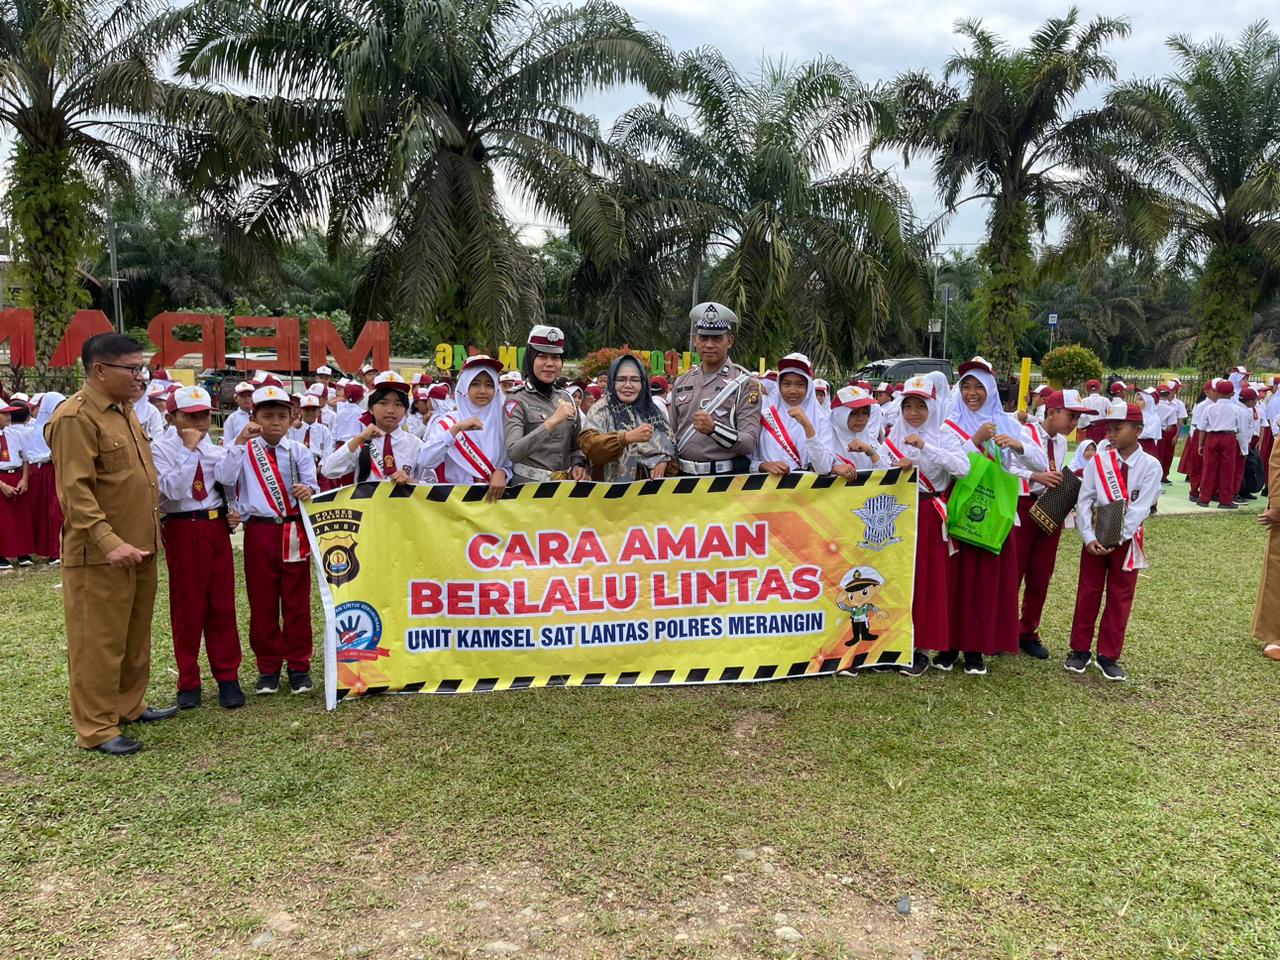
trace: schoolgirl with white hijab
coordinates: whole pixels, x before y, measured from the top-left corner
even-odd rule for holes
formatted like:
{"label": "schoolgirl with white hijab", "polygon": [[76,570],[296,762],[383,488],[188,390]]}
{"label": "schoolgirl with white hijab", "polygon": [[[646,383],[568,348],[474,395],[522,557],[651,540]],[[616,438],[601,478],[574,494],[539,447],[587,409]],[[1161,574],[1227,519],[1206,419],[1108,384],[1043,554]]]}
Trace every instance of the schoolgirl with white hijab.
{"label": "schoolgirl with white hijab", "polygon": [[944,376],[941,384],[926,376],[915,376],[906,381],[899,395],[899,416],[884,442],[892,466],[917,468],[919,498],[912,612],[915,652],[912,664],[900,670],[906,676],[920,676],[930,666],[925,650],[941,653],[951,650],[948,590],[950,559],[956,548],[946,535],[946,500],[954,478],[965,476],[971,467],[965,448],[956,432],[943,426],[943,409],[948,386]]}
{"label": "schoolgirl with white hijab", "polygon": [[486,354],[469,357],[461,369],[455,392],[456,409],[437,416],[427,428],[418,462],[425,471],[435,471],[438,481],[454,484],[484,484],[490,487],[485,500],[491,504],[500,499],[512,474],[512,465],[508,456],[504,431],[506,398],[499,383],[502,363]]}
{"label": "schoolgirl with white hijab", "polygon": [[[797,352],[783,358],[779,363],[776,392],[767,396],[761,411],[761,427],[756,451],[751,462],[751,471],[778,474],[810,470],[820,474],[831,473],[833,462],[833,439],[828,418],[824,417],[816,398],[812,367],[807,357]],[[803,399],[791,405],[783,392],[797,393],[803,380]]]}
{"label": "schoolgirl with white hijab", "polygon": [[57,408],[67,398],[54,390],[40,395],[30,432],[27,438],[27,455],[31,470],[29,485],[33,506],[33,519],[36,555],[47,558],[52,566],[60,563],[60,537],[63,515],[56,488],[56,469],[43,431]]}
{"label": "schoolgirl with white hijab", "polygon": [[[1015,536],[1011,532],[998,555],[966,543],[958,543],[949,581],[949,612],[951,624],[951,649],[937,655],[932,662],[937,669],[950,670],[962,653],[967,675],[986,675],[984,656],[1019,651],[1019,574]],[[992,365],[979,356],[959,365],[958,397],[944,426],[956,434],[966,452],[994,456],[989,446],[994,442],[994,455],[1004,469],[1012,472],[1015,462],[1031,472],[1045,471],[1049,462],[1045,451],[1018,420],[1002,408]],[[1029,488],[1022,483],[1024,495]]]}
{"label": "schoolgirl with white hijab", "polygon": [[888,454],[881,448],[879,430],[879,406],[870,392],[858,386],[845,386],[837,392],[829,421],[831,426],[835,461],[831,472],[847,477],[858,471],[885,469],[888,465]]}

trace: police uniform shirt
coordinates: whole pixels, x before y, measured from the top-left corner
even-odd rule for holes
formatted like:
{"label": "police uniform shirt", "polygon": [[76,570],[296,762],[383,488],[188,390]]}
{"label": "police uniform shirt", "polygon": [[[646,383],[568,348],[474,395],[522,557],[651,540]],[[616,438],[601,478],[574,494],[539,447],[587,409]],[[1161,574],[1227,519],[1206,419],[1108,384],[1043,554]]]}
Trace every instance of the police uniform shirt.
{"label": "police uniform shirt", "polygon": [[59,498],[65,514],[62,536],[63,566],[106,564],[106,554],[125,543],[154,555],[159,548],[158,483],[151,448],[129,401],[115,403],[91,384],[59,406],[46,427],[46,440],[53,454]]}
{"label": "police uniform shirt", "polygon": [[[701,365],[692,367],[676,380],[670,402],[670,417],[678,458],[694,462],[724,461],[739,457],[750,457],[755,451],[761,426],[761,388],[757,381],[741,366],[730,361],[719,369],[708,374]],[[694,429],[687,440],[683,437],[690,430],[695,412],[706,409],[712,416],[716,425],[713,433],[709,435]],[[731,381],[744,374],[746,379],[729,396],[713,409],[707,407]]]}
{"label": "police uniform shirt", "polygon": [[544,396],[532,384],[515,391],[508,401],[504,426],[504,436],[508,454],[517,477],[529,478],[529,474],[521,472],[522,466],[550,472],[564,472],[576,466],[585,466],[586,458],[579,448],[578,437],[581,425],[579,415],[570,417],[548,433],[543,424],[557,409],[562,402],[573,404],[567,391],[553,389],[549,396]]}
{"label": "police uniform shirt", "polygon": [[[278,514],[258,480],[253,466],[246,455],[248,443],[234,445],[227,449],[226,455],[218,466],[217,479],[225,490],[236,490],[236,507],[243,517],[277,518]],[[277,463],[283,483],[284,499],[290,513],[297,513],[298,506],[291,487],[296,483],[302,483],[318,494],[315,462],[309,450],[286,437],[275,447]],[[266,444],[260,437],[248,442]]]}
{"label": "police uniform shirt", "polygon": [[[227,455],[227,450],[213,444],[205,435],[194,450],[189,450],[177,435],[167,437],[152,445],[153,456],[159,480],[161,512],[165,514],[213,510],[224,506],[224,500],[215,484],[219,465]],[[204,487],[204,496],[197,497],[193,491],[199,465]]]}

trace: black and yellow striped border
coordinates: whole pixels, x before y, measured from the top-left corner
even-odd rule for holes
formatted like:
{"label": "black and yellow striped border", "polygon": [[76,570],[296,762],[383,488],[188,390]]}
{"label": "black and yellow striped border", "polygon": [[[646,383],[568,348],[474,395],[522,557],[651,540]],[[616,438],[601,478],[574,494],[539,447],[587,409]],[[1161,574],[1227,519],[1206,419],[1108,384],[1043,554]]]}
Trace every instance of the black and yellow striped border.
{"label": "black and yellow striped border", "polygon": [[[849,658],[830,658],[815,664],[811,659],[786,665],[765,663],[722,667],[702,667],[607,673],[591,673],[439,680],[431,689],[426,681],[397,687],[376,686],[365,689],[359,697],[389,693],[413,693],[448,694],[562,687],[696,686],[710,684],[759,682],[834,674],[839,669],[897,665],[900,661],[899,651],[885,651],[871,664],[864,652]],[[769,488],[791,490],[896,486],[904,480],[915,481],[915,470],[892,469],[885,471],[860,471],[853,479],[799,472],[776,477],[760,473],[711,477],[680,477],[622,483],[564,481],[526,484],[507,488],[503,500],[619,500],[663,493],[676,494],[751,492]],[[376,499],[425,500],[429,502],[482,503],[488,489],[485,485],[422,484],[398,485],[385,481],[361,483],[320,494],[310,500],[314,504]],[[337,701],[350,697],[350,689],[337,688]]]}
{"label": "black and yellow striped border", "polygon": [[[862,471],[850,479],[827,475],[797,473],[775,476],[758,473],[709,477],[679,477],[621,483],[586,481],[558,481],[526,484],[508,487],[503,494],[503,500],[615,500],[659,494],[689,495],[699,493],[753,492],[765,489],[800,490],[842,487],[895,486],[903,479],[904,470],[897,468],[884,471]],[[423,499],[432,502],[477,503],[483,501],[488,489],[486,485],[416,484],[399,485],[384,481],[360,483],[315,495],[310,502],[314,504],[331,503],[340,500],[396,499],[401,500]],[[915,469],[910,469],[907,479],[915,480]]]}

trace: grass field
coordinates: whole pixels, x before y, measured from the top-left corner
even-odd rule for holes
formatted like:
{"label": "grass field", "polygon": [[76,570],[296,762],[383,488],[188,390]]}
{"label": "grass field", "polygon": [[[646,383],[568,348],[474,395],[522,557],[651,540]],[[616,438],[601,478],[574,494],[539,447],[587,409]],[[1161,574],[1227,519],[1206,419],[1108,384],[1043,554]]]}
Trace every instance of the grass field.
{"label": "grass field", "polygon": [[[373,698],[324,714],[321,696],[258,698],[234,714],[210,705],[141,731],[147,749],[123,761],[75,751],[66,714],[64,646],[57,573],[39,570],[0,581],[0,653],[6,666],[0,703],[0,957],[136,958],[197,957],[610,957],[1241,958],[1280,958],[1280,847],[1275,826],[1280,797],[1280,666],[1262,659],[1247,633],[1264,537],[1249,515],[1157,517],[1148,526],[1153,568],[1142,576],[1125,658],[1132,682],[1105,686],[1096,672],[1078,679],[1060,670],[1078,542],[1065,540],[1045,633],[1056,659],[999,658],[986,679],[932,673],[914,682],[890,675],[678,690],[545,690],[454,698]],[[162,586],[153,663],[153,699],[171,704],[174,678]],[[909,917],[894,910],[901,896],[912,897]]]}

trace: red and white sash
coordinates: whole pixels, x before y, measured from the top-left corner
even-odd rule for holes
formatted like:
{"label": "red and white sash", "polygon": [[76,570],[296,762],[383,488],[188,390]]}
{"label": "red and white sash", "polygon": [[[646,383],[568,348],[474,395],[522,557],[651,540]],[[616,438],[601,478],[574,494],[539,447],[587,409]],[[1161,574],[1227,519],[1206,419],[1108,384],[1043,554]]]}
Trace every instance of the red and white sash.
{"label": "red and white sash", "polygon": [[805,464],[797,446],[779,417],[776,407],[771,406],[761,414],[761,423],[786,454],[799,468],[803,469]]}
{"label": "red and white sash", "polygon": [[373,438],[367,442],[366,446],[370,459],[370,479],[379,480],[385,479],[385,473],[382,466],[383,453],[375,445],[380,438]]}
{"label": "red and white sash", "polygon": [[[266,443],[259,438],[254,438],[248,442],[248,455],[253,474],[270,507],[279,518],[290,515],[290,501],[292,497],[277,464],[273,463],[266,449]],[[310,555],[310,547],[299,518],[282,525],[283,549],[283,562],[298,562],[307,560]]]}
{"label": "red and white sash", "polygon": [[[933,496],[930,501],[942,520],[942,526],[941,531],[943,540],[947,542],[949,554],[958,553],[958,548],[952,543],[949,537],[947,527],[948,514],[946,501],[942,499],[942,495],[926,475],[921,464],[915,464],[919,481]],[[897,460],[910,460],[906,455],[895,446],[891,439],[886,437],[883,444]]]}
{"label": "red and white sash", "polygon": [[[1092,460],[1099,482],[1099,487],[1103,497],[1109,502],[1121,501],[1128,504],[1130,493],[1122,472],[1120,461],[1116,451],[1110,448],[1096,454]],[[1144,527],[1140,525],[1131,540],[1123,565],[1124,571],[1132,571],[1146,568],[1148,564],[1144,547]]]}
{"label": "red and white sash", "polygon": [[[467,431],[459,431],[454,437],[453,441],[457,451],[479,482],[485,483],[489,482],[495,469],[491,461],[467,434]],[[449,431],[458,421],[455,417],[445,416],[439,422],[442,429]]]}

